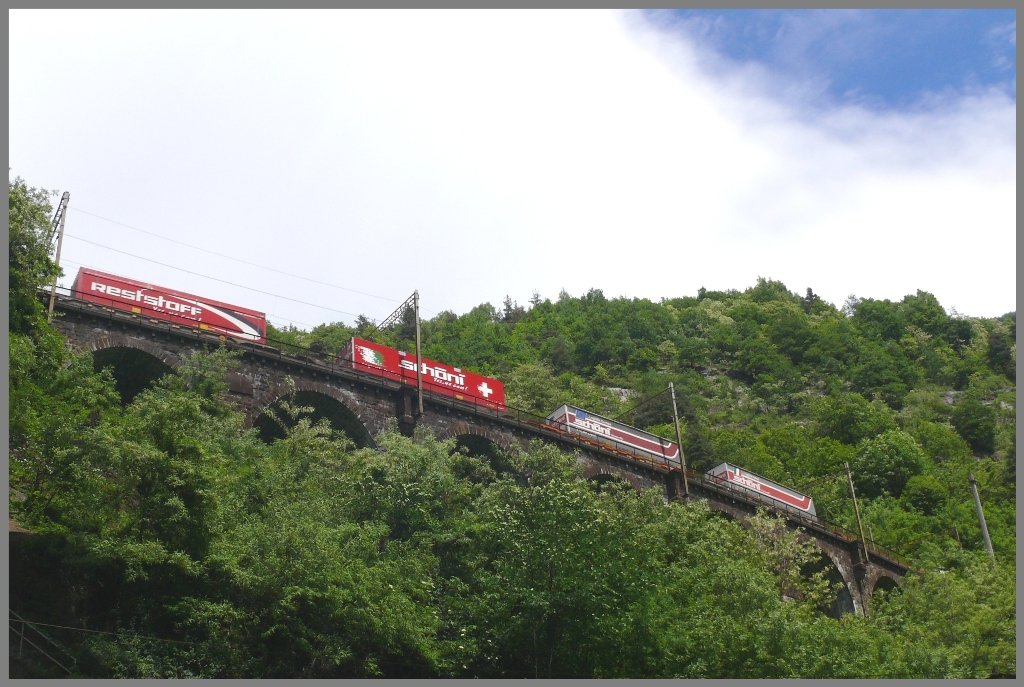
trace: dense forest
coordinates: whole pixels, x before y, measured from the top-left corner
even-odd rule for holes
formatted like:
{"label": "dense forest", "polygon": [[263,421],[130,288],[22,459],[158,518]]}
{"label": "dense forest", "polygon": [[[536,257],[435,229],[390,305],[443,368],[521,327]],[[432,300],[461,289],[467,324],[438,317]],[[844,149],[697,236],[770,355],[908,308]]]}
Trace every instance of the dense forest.
{"label": "dense forest", "polygon": [[[12,548],[10,608],[52,639],[75,677],[412,677],[955,678],[1016,676],[1015,313],[989,319],[947,313],[933,295],[920,291],[897,302],[850,297],[841,309],[767,278],[742,291],[710,292],[658,301],[606,297],[601,291],[476,307],[466,314],[443,312],[422,322],[423,355],[503,379],[511,406],[542,415],[567,402],[674,439],[671,407],[663,393],[671,381],[678,398],[686,460],[697,470],[732,462],[810,494],[824,518],[853,530],[855,517],[844,465],[851,467],[864,525],[879,544],[902,553],[915,567],[898,590],[875,595],[868,616],[825,613],[835,592],[824,575],[806,573],[820,554],[767,512],[739,525],[697,501],[665,503],[662,494],[580,479],[574,457],[541,443],[495,455],[477,455],[418,430],[411,438],[392,428],[363,449],[293,398],[274,410],[281,437],[266,442],[227,399],[226,374],[238,361],[228,348],[197,353],[128,401],[122,400],[110,370],[70,348],[48,321],[39,290],[57,274],[49,243],[51,196],[17,179],[9,182],[9,511],[27,531]],[[333,355],[356,333],[402,349],[413,347],[409,316],[381,331],[370,320],[268,332],[273,344],[292,352]],[[984,546],[968,478],[975,477],[994,550],[994,562]],[[16,669],[31,676],[65,675],[43,660],[24,660]]]}

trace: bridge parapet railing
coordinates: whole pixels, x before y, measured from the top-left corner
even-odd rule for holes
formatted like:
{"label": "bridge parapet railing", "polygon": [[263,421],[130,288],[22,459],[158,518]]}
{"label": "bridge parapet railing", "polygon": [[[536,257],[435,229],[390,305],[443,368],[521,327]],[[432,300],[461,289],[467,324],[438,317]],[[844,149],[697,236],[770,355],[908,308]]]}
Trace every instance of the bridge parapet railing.
{"label": "bridge parapet railing", "polygon": [[[86,312],[100,310],[105,317],[133,323],[151,329],[189,338],[211,345],[225,345],[233,349],[254,352],[262,356],[314,367],[323,371],[343,374],[366,381],[386,382],[385,378],[353,370],[350,362],[342,361],[335,355],[330,355],[306,348],[294,353],[286,349],[297,348],[291,343],[267,339],[267,344],[242,340],[200,328],[176,323],[163,314],[144,306],[138,306],[139,313],[125,310],[120,302],[113,299],[94,295],[87,301],[77,298],[71,289],[59,286],[56,290],[61,307]],[[43,294],[47,299],[50,293],[47,289]]]}
{"label": "bridge parapet railing", "polygon": [[[710,475],[696,475],[696,481],[705,485],[712,485],[717,488],[726,491],[750,503],[767,503],[777,510],[784,512],[793,520],[805,523],[819,529],[823,529],[848,542],[861,541],[860,537],[850,530],[820,516],[810,514],[765,494],[756,494],[747,489],[735,485],[728,482],[723,478]],[[880,557],[889,559],[908,569],[911,567],[910,563],[900,555],[875,543],[871,538],[866,541],[869,555],[873,553]]]}
{"label": "bridge parapet railing", "polygon": [[[123,304],[108,298],[110,305],[78,299],[70,288],[59,287],[55,290],[63,306],[85,311],[100,309],[105,316],[143,324],[148,327],[212,344],[225,344],[232,348],[253,351],[262,355],[313,367],[322,371],[372,383],[382,388],[396,389],[416,382],[382,369],[378,373],[354,368],[352,361],[336,353],[327,353],[306,348],[296,352],[287,352],[284,348],[297,348],[294,344],[268,339],[266,344],[234,339],[206,330],[174,323],[160,313],[141,306],[138,313],[124,311]],[[423,378],[423,390],[430,402],[468,411],[476,415],[514,423],[578,446],[608,452],[621,458],[663,472],[680,472],[680,461],[640,450],[611,438],[599,439],[571,431],[568,425],[531,412],[507,406],[498,406],[492,401],[469,394],[460,394],[460,398],[452,397],[451,389]],[[847,541],[857,541],[859,537],[842,526],[802,511],[767,495],[755,495],[720,478],[706,475],[687,469],[687,479],[727,493],[751,503],[764,503],[797,521],[826,530]],[[869,554],[874,553],[909,568],[910,564],[900,555],[870,540]],[[42,297],[49,298],[49,289],[39,291]],[[93,300],[102,301],[102,296]]]}
{"label": "bridge parapet railing", "polygon": [[496,406],[493,401],[467,394],[460,394],[461,398],[453,398],[444,393],[437,393],[438,389],[443,390],[442,385],[431,385],[424,379],[424,392],[430,394],[430,402],[466,410],[483,417],[491,417],[502,422],[522,425],[532,430],[555,437],[564,442],[572,443],[582,447],[609,452],[632,462],[639,463],[663,472],[679,471],[679,461],[644,451],[622,442],[610,438],[600,439],[575,431],[566,423],[552,420],[545,416],[538,415],[532,412],[508,406]]}
{"label": "bridge parapet railing", "polygon": [[[394,389],[414,385],[414,380],[384,369],[373,371],[355,368],[350,360],[338,354],[321,352],[306,348],[298,352],[287,352],[284,348],[295,348],[293,344],[268,339],[267,344],[238,340],[209,331],[174,323],[150,308],[140,307],[138,313],[125,311],[118,301],[100,296],[87,301],[76,298],[70,288],[58,287],[62,305],[84,311],[102,309],[104,316],[143,324],[150,328],[196,339],[211,344],[224,344],[231,348],[252,351],[262,356],[291,361],[327,372],[375,384],[377,387]],[[598,440],[570,430],[568,425],[523,410],[505,406],[498,406],[492,401],[469,394],[460,394],[461,399],[451,396],[451,389],[423,378],[423,389],[430,402],[463,409],[479,416],[488,416],[519,423],[577,445],[609,452],[631,461],[665,472],[679,469],[679,462],[642,451],[614,439]],[[109,301],[109,305],[98,301]]]}
{"label": "bridge parapet railing", "polygon": [[721,476],[704,474],[696,476],[696,480],[706,485],[712,485],[720,489],[742,497],[746,501],[763,503],[770,506],[776,510],[782,511],[790,515],[793,519],[806,521],[820,526],[824,521],[818,517],[767,494],[758,493],[746,488],[735,485]]}

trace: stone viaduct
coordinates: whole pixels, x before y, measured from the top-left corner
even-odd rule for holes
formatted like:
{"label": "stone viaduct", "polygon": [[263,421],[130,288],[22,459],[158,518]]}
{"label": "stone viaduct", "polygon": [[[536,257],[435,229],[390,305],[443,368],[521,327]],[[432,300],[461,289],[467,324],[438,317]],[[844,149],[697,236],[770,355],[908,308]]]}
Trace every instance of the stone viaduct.
{"label": "stone viaduct", "polygon": [[[473,453],[491,453],[540,438],[575,454],[584,477],[598,480],[618,478],[637,489],[658,488],[668,500],[705,500],[711,508],[741,521],[762,505],[747,493],[689,471],[685,487],[680,471],[638,459],[593,442],[547,429],[542,418],[510,409],[505,413],[439,396],[424,396],[424,413],[417,418],[415,388],[360,372],[331,359],[285,353],[275,348],[230,340],[206,332],[58,295],[54,323],[74,349],[93,352],[97,366],[112,366],[123,395],[131,396],[162,373],[175,370],[189,351],[225,346],[240,351],[240,366],[228,379],[231,398],[243,410],[251,424],[272,435],[275,426],[266,413],[280,400],[290,396],[347,433],[359,446],[374,446],[374,438],[393,422],[407,436],[420,426],[442,439],[454,438]],[[866,613],[874,590],[897,587],[910,567],[898,557],[875,546],[866,546],[853,534],[797,512],[784,513],[789,527],[800,528],[834,565],[833,580],[843,585],[831,612],[836,615],[845,612]],[[139,374],[140,369],[148,371],[146,380],[125,379]],[[127,363],[131,365],[132,375],[117,374]]]}

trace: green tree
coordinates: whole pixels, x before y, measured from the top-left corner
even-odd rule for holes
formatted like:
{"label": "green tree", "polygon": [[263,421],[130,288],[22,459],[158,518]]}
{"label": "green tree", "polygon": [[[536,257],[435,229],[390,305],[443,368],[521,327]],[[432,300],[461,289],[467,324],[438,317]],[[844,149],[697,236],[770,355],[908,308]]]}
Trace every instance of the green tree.
{"label": "green tree", "polygon": [[909,478],[903,490],[903,498],[917,510],[926,515],[934,515],[948,497],[948,490],[939,479],[931,475],[919,474]]}
{"label": "green tree", "polygon": [[559,388],[550,366],[542,362],[518,365],[506,378],[505,383],[507,404],[511,407],[527,411],[539,415],[547,415],[563,401]]}
{"label": "green tree", "polygon": [[905,296],[900,303],[900,308],[907,323],[917,327],[933,336],[941,336],[947,331],[949,318],[939,302],[933,294],[919,290],[915,294]]}
{"label": "green tree", "polygon": [[[658,521],[657,528],[665,542],[664,566],[657,580],[649,613],[653,639],[648,660],[650,676],[681,678],[771,678],[849,674],[849,659],[840,656],[845,636],[826,643],[808,636],[814,623],[807,604],[784,601],[780,598],[780,581],[772,570],[782,563],[781,549],[771,539],[760,544],[754,534],[712,512],[701,502],[684,506],[673,504]],[[821,659],[836,656],[831,662]],[[814,650],[804,648],[813,643]]]}
{"label": "green tree", "polygon": [[794,422],[790,422],[766,429],[759,435],[759,440],[765,447],[781,464],[789,484],[791,480],[799,480],[842,474],[843,465],[851,459],[854,452],[853,447],[830,438],[817,436],[811,428]]}
{"label": "green tree", "polygon": [[535,445],[517,459],[528,484],[503,481],[494,485],[480,502],[475,555],[480,557],[474,576],[467,581],[460,604],[466,622],[476,624],[476,654],[470,668],[471,674],[504,677],[624,676],[641,667],[627,661],[634,653],[630,646],[647,639],[638,614],[653,579],[656,548],[642,529],[642,521],[660,508],[652,494],[642,498],[622,489],[595,491],[577,477],[571,458],[548,446]]}
{"label": "green tree", "polygon": [[935,422],[923,421],[910,426],[908,430],[922,447],[930,458],[937,463],[948,461],[959,461],[970,457],[970,448],[966,441],[948,424]]}
{"label": "green tree", "polygon": [[831,562],[822,568],[814,569],[823,557],[821,550],[799,529],[790,529],[784,518],[759,509],[756,515],[748,519],[745,525],[750,529],[756,546],[755,550],[767,568],[775,577],[780,598],[795,598],[812,608],[824,612],[835,600],[839,585],[830,583],[828,577]]}
{"label": "green tree", "polygon": [[1010,678],[1016,676],[1015,577],[1012,567],[991,567],[982,555],[967,560],[964,568],[950,571],[938,571],[909,575],[898,593],[882,595],[874,602],[871,624],[890,633],[898,642],[893,660],[893,669],[899,677],[923,676],[959,679],[968,678]]}
{"label": "green tree", "polygon": [[856,444],[865,439],[874,437],[886,431],[896,429],[897,425],[895,415],[885,404],[879,401],[869,401],[858,393],[839,393],[819,401],[814,407],[814,414],[821,434],[848,444]]}
{"label": "green tree", "polygon": [[193,572],[206,555],[213,533],[211,515],[217,507],[215,482],[232,457],[253,446],[254,434],[243,431],[244,416],[228,406],[224,398],[227,391],[226,372],[232,368],[235,356],[224,348],[209,354],[195,353],[185,358],[177,371],[158,380],[154,387],[140,393],[124,413],[109,416],[90,436],[88,463],[108,475],[105,488],[106,508],[99,512],[103,546],[114,545],[108,551],[125,559],[134,574],[145,575],[147,565],[169,563]]}
{"label": "green tree", "polygon": [[904,314],[900,306],[887,300],[864,299],[858,301],[855,306],[852,319],[865,336],[878,342],[886,340],[897,341],[903,336],[906,323]]}
{"label": "green tree", "polygon": [[889,430],[873,438],[864,440],[859,446],[851,466],[858,493],[871,497],[886,494],[899,496],[910,478],[923,472],[928,462],[924,452],[911,435],[899,430]]}
{"label": "green tree", "polygon": [[87,457],[94,428],[105,416],[117,408],[118,396],[109,373],[94,373],[90,353],[75,355],[63,365],[64,355],[48,356],[45,346],[37,346],[31,337],[12,333],[10,342],[9,425],[9,484],[16,495],[11,504],[11,513],[25,523],[38,527],[66,527],[92,510],[100,484]]}
{"label": "green tree", "polygon": [[912,362],[895,342],[887,341],[880,343],[868,340],[862,343],[856,358],[848,371],[847,376],[855,390],[869,397],[881,399],[894,408],[899,408],[905,395],[918,381],[921,376],[919,368]]}
{"label": "green tree", "polygon": [[995,447],[995,437],[996,421],[994,408],[985,403],[976,393],[967,393],[955,406],[951,420],[958,433],[964,438],[975,452],[984,455],[990,455]]}
{"label": "green tree", "polygon": [[9,181],[9,331],[30,335],[45,324],[46,311],[39,292],[42,287],[47,286],[60,274],[59,268],[50,258],[51,245],[48,241],[51,225],[52,206],[45,191],[27,186],[20,177]]}
{"label": "green tree", "polygon": [[712,440],[712,445],[714,453],[714,463],[727,462],[733,464],[774,479],[780,479],[782,475],[782,465],[778,458],[771,454],[759,440],[757,435],[750,430],[723,430],[715,431]]}
{"label": "green tree", "polygon": [[988,338],[988,348],[987,353],[989,366],[995,372],[1004,374],[1011,380],[1015,378],[1015,354],[1016,350],[1015,341],[1015,314],[1008,324],[1000,321],[993,328]]}
{"label": "green tree", "polygon": [[49,255],[50,205],[47,193],[28,186],[19,177],[9,182],[9,418],[10,484],[14,492],[12,514],[37,527],[65,526],[70,510],[96,483],[82,458],[90,428],[115,407],[117,398],[109,375],[93,373],[91,355],[73,355],[58,332],[49,323],[40,289],[53,281],[60,271]]}

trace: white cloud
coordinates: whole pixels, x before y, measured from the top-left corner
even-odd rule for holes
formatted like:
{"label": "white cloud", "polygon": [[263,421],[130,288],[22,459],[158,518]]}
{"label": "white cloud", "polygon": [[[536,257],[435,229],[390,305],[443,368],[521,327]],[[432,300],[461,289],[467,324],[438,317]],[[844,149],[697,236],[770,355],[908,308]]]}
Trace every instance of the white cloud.
{"label": "white cloud", "polygon": [[33,12],[11,11],[11,168],[31,184],[71,190],[72,206],[297,275],[394,299],[389,301],[323,287],[162,242],[81,213],[71,215],[67,231],[159,261],[326,307],[317,309],[178,272],[72,240],[64,245],[67,259],[266,310],[276,321],[312,325],[361,313],[380,320],[416,288],[427,310],[464,312],[484,300],[497,305],[506,294],[524,304],[535,289],[545,298],[600,287],[607,295],[653,298],[694,295],[699,287],[745,289],[762,276],[778,279],[800,294],[808,287],[838,306],[849,296],[898,299],[921,288],[964,314],[993,316],[1015,309],[1015,101],[996,93],[944,99],[911,114],[881,113],[852,108],[821,112],[793,105],[801,86],[781,83],[761,69],[708,73],[698,46],[643,27],[635,16],[593,11],[419,11]]}

